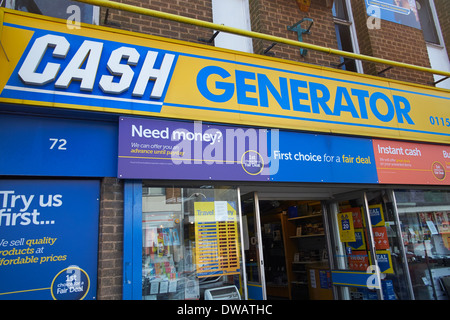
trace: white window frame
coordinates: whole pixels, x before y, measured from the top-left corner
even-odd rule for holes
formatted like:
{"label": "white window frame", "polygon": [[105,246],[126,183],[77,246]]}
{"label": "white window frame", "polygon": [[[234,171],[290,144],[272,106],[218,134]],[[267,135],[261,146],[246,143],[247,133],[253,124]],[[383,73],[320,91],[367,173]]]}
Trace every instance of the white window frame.
{"label": "white window frame", "polygon": [[442,32],[439,21],[435,5],[434,0],[428,0],[429,2],[431,12],[434,24],[438,38],[439,44],[432,43],[430,42],[426,42],[428,46],[429,45],[435,46],[441,48],[445,48],[445,45]]}
{"label": "white window frame", "polygon": [[[339,24],[349,26],[352,45],[353,53],[358,54],[360,54],[359,46],[354,21],[351,4],[350,0],[345,0],[347,11],[348,20],[344,20],[337,18],[333,17],[333,20],[335,24]],[[355,61],[357,73],[364,73],[363,68],[363,66],[361,60],[356,59]]]}
{"label": "white window frame", "polygon": [[[233,27],[250,31],[251,27],[250,17],[249,0],[211,0],[212,4],[212,10],[213,22],[217,24],[222,24],[226,26]],[[241,51],[249,53],[253,53],[253,43],[251,38],[242,36],[235,35],[223,32],[220,32],[214,40],[215,46],[222,48]]]}
{"label": "white window frame", "polygon": [[[444,40],[440,24],[435,5],[434,0],[428,0],[434,24],[438,38],[439,44],[432,43],[430,42],[426,42],[427,49],[430,62],[433,69],[440,69],[443,71],[450,71],[450,63]],[[434,81],[438,83],[434,86],[441,88],[450,89],[450,79],[441,80],[446,77],[438,75],[433,75]],[[447,61],[442,61],[442,57],[447,57]],[[439,61],[437,66],[435,61]],[[441,83],[437,81],[442,80]],[[437,53],[439,55],[433,55]],[[434,56],[434,59],[431,58]]]}

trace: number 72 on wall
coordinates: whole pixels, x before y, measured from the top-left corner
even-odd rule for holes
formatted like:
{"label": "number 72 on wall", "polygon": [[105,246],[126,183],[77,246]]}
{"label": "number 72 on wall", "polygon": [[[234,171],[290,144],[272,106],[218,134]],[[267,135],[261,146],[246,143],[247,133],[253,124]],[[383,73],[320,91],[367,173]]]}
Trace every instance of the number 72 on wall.
{"label": "number 72 on wall", "polygon": [[49,148],[50,150],[54,149],[61,150],[67,150],[66,143],[67,145],[67,141],[66,139],[50,138],[48,139],[52,142],[50,148]]}

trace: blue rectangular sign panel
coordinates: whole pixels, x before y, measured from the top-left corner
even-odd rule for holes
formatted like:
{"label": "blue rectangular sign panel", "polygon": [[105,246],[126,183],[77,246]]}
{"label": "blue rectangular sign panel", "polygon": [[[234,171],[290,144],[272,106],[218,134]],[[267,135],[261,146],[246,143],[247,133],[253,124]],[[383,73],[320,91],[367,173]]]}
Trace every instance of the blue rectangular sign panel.
{"label": "blue rectangular sign panel", "polygon": [[354,138],[314,134],[280,131],[279,142],[279,148],[272,150],[273,167],[272,172],[273,181],[295,181],[318,182],[341,183],[377,183],[378,181],[372,143],[371,139]]}
{"label": "blue rectangular sign panel", "polygon": [[98,236],[99,203],[100,181],[64,180],[0,180],[0,299],[66,300],[95,299],[97,282]]}
{"label": "blue rectangular sign panel", "polygon": [[368,287],[368,285],[372,285],[373,288],[380,288],[377,286],[373,285],[371,280],[374,276],[374,274],[361,271],[356,271],[336,270],[332,270],[331,273],[332,280],[332,284],[336,286],[364,287]]}
{"label": "blue rectangular sign panel", "polygon": [[116,175],[117,169],[117,124],[105,122],[52,118],[31,117],[7,115],[1,115],[0,120],[0,175],[31,175],[97,177],[112,177]]}

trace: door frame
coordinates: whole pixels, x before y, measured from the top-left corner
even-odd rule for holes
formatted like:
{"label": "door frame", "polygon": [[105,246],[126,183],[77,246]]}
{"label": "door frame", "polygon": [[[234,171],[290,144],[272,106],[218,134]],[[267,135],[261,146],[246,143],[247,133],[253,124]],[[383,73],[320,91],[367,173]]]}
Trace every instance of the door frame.
{"label": "door frame", "polygon": [[[241,195],[239,193],[239,201],[242,201],[242,199],[249,199],[253,198],[255,214],[256,239],[257,241],[258,258],[257,265],[258,263],[259,278],[261,286],[262,292],[262,299],[267,301],[267,296],[265,276],[264,265],[264,259],[262,247],[262,238],[261,223],[258,192],[254,191]],[[244,243],[244,236],[243,223],[241,223],[242,246],[242,256],[244,257],[243,262],[245,266],[246,261]],[[246,301],[248,298],[248,285],[246,272],[246,268],[244,266],[244,281],[246,289]],[[243,221],[243,216],[241,203],[240,202],[241,217],[241,221]]]}

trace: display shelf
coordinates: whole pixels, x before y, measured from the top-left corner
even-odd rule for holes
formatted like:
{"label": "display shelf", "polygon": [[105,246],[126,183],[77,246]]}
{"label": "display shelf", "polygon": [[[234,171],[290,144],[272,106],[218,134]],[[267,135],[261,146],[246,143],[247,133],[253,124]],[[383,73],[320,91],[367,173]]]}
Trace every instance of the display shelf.
{"label": "display shelf", "polygon": [[317,234],[313,234],[303,235],[299,235],[289,236],[289,238],[293,239],[300,238],[317,237],[325,236],[325,234],[324,233],[321,233]]}
{"label": "display shelf", "polygon": [[321,214],[304,215],[305,216],[292,217],[287,219],[288,221],[292,221],[305,219],[316,218],[322,218],[322,214],[320,213]]}
{"label": "display shelf", "polygon": [[291,281],[292,284],[301,285],[308,285],[308,282],[306,281]]}
{"label": "display shelf", "polygon": [[[325,250],[326,244],[321,207],[321,203],[316,201],[299,201],[295,208],[285,208],[287,209],[283,219],[283,230],[285,243],[288,277],[288,281],[290,288],[290,298],[295,298],[308,299],[308,287],[309,269],[318,264],[326,264],[327,262],[323,260],[323,255],[322,251]],[[307,290],[302,289],[302,294],[298,295],[298,287],[303,287]]]}

